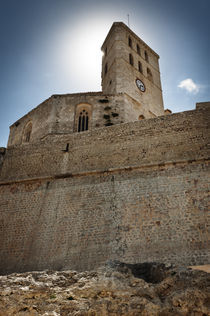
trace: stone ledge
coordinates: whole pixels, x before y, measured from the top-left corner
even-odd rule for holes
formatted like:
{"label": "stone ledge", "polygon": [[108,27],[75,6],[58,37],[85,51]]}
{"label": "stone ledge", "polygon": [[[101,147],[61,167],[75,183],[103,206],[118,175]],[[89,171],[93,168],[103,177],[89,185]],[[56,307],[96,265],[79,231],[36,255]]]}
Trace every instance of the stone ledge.
{"label": "stone ledge", "polygon": [[210,160],[210,156],[209,158],[205,158],[196,160],[184,160],[176,161],[160,162],[156,164],[147,164],[139,166],[127,166],[120,168],[112,168],[100,170],[82,171],[83,172],[70,173],[56,174],[52,176],[43,176],[37,177],[27,178],[16,180],[10,180],[0,181],[0,186],[3,185],[8,185],[16,183],[20,183],[31,182],[42,180],[49,180],[60,179],[78,177],[82,177],[91,175],[104,174],[121,172],[125,171],[144,170],[148,170],[152,168],[154,170],[163,170],[169,168],[174,168],[177,166],[184,166],[190,164],[194,164],[192,165],[203,163],[207,163],[207,165]]}

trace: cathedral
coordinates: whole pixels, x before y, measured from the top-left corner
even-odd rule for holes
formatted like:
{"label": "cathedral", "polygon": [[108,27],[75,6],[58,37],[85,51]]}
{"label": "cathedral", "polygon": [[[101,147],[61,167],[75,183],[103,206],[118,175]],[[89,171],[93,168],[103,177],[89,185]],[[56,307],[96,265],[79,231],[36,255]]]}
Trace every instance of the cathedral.
{"label": "cathedral", "polygon": [[12,125],[10,129],[10,135],[8,145],[16,145],[40,140],[52,133],[56,134],[82,132],[87,130],[91,130],[108,126],[161,116],[165,114],[170,114],[169,110],[164,111],[159,66],[159,56],[122,22],[114,22],[102,46],[103,57],[102,62],[102,92],[83,93],[62,95],[54,95]]}
{"label": "cathedral", "polygon": [[168,109],[164,110],[159,65],[159,56],[129,28],[123,22],[114,22],[102,46],[102,91],[59,95],[53,95],[10,126],[10,133],[7,148],[0,148],[0,250],[1,257],[0,273],[18,272],[47,269],[61,269],[90,270],[111,259],[132,263],[157,261],[182,265],[205,264],[209,259],[207,196],[209,191],[208,182],[209,150],[208,146],[210,102],[196,103],[196,110],[173,114]]}

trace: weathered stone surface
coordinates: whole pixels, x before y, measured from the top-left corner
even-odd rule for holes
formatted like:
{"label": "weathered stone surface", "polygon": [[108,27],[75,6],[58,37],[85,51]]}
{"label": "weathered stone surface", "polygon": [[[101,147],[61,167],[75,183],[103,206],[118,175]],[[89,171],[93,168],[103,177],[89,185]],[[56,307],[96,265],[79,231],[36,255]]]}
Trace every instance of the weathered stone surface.
{"label": "weathered stone surface", "polygon": [[[208,263],[210,258],[208,229],[209,215],[208,211],[209,181],[209,136],[210,102],[197,104],[196,110],[164,116],[158,59],[158,55],[122,23],[115,22],[103,46],[102,92],[93,92],[59,95],[52,96],[12,125],[7,149],[0,149],[0,273],[20,272],[49,269],[60,270],[72,269],[82,271],[95,269],[108,260],[119,260],[134,263],[149,261],[175,263],[181,265],[197,265]],[[136,85],[137,77],[145,82],[146,88],[144,92],[139,90]],[[133,54],[134,64],[128,62],[129,54]],[[142,73],[138,68],[138,62],[142,62]],[[153,80],[149,77],[148,68],[153,73]],[[107,74],[103,70],[107,62]],[[133,44],[129,44],[129,37]]]}
{"label": "weathered stone surface", "polygon": [[[102,90],[106,93],[110,93],[115,94],[123,92],[130,96],[136,103],[130,101],[130,105],[125,107],[125,112],[130,121],[132,116],[137,118],[141,113],[146,118],[164,115],[164,113],[159,65],[158,61],[159,57],[155,52],[122,22],[115,22],[109,32],[102,46],[102,50],[104,53],[102,60]],[[145,87],[145,92],[140,91],[137,87],[136,82],[137,78],[141,80]],[[133,58],[133,65],[130,64],[129,59],[130,54]],[[152,79],[148,74],[148,68],[152,75]],[[129,46],[129,37],[133,44]],[[148,59],[145,58],[145,52],[147,53]],[[141,72],[139,69],[139,62],[141,65]],[[107,65],[107,72],[105,72],[105,65]],[[137,51],[137,44],[139,47],[139,51]]]}
{"label": "weathered stone surface", "polygon": [[[134,123],[122,124],[93,131],[68,135],[51,136],[46,141],[7,149],[1,174],[0,195],[0,253],[1,257],[0,266],[1,273],[19,272],[48,269],[66,269],[89,270],[99,266],[109,259],[125,261],[133,263],[148,261],[171,262],[183,265],[200,265],[209,263],[208,223],[209,219],[208,205],[209,187],[209,151],[208,147],[209,135],[209,110],[200,106],[198,110],[166,116]],[[62,152],[68,142],[70,152]]]}
{"label": "weathered stone surface", "polygon": [[[112,316],[116,315],[133,316],[141,315],[146,316],[186,316],[188,315],[205,316],[209,315],[209,309],[210,305],[209,298],[209,274],[199,271],[193,271],[189,269],[170,269],[163,266],[165,265],[149,264],[147,265],[157,271],[158,267],[165,271],[165,275],[159,283],[148,283],[142,279],[134,277],[128,265],[115,262],[100,268],[96,271],[79,273],[75,271],[53,271],[31,272],[20,274],[13,274],[0,277],[0,316],[10,316],[14,315],[25,316],[41,315],[56,316],[74,315],[87,316]],[[140,270],[145,269],[145,265],[138,265]]]}

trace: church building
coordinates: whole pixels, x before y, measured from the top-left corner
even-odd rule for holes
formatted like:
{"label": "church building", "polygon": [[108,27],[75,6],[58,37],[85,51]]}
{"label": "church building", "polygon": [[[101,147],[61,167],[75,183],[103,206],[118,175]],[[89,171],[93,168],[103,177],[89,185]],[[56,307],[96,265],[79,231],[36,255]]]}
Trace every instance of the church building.
{"label": "church building", "polygon": [[172,114],[170,110],[164,110],[159,65],[159,56],[127,26],[121,22],[114,22],[102,46],[102,91],[59,95],[53,95],[17,121],[11,125],[7,149],[0,147],[0,273],[6,273],[48,269],[73,269],[82,271],[94,269],[110,259],[131,263],[155,261],[180,265],[198,265],[208,263],[209,257],[208,221],[209,217],[208,209],[209,137],[210,102],[196,103],[196,110]]}
{"label": "church building", "polygon": [[159,56],[122,22],[114,22],[102,46],[103,57],[102,62],[102,92],[96,92],[72,94],[60,95],[54,95],[13,124],[10,129],[10,135],[8,145],[16,145],[35,141],[43,139],[46,135],[54,133],[71,133],[80,132],[93,129],[155,117],[170,113],[168,109],[165,113],[164,111],[159,67]]}

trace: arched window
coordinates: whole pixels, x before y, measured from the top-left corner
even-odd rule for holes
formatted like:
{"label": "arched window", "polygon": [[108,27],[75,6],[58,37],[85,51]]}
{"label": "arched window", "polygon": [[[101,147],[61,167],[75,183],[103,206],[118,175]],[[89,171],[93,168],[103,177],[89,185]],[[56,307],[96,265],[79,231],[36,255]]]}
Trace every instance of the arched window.
{"label": "arched window", "polygon": [[147,76],[150,81],[153,82],[153,78],[151,70],[148,68],[147,69]]}
{"label": "arched window", "polygon": [[147,51],[144,52],[145,56],[145,60],[148,62],[149,61],[148,56],[148,55]]}
{"label": "arched window", "polygon": [[32,129],[32,123],[30,122],[28,123],[27,123],[24,129],[23,136],[23,142],[29,143],[28,142],[30,141]]}
{"label": "arched window", "polygon": [[138,44],[137,43],[136,49],[137,47],[137,54],[140,55],[140,48]]}
{"label": "arched window", "polygon": [[77,132],[81,132],[86,131],[90,129],[91,117],[92,110],[91,109],[91,105],[89,104],[79,104],[76,109],[75,122],[75,126],[74,131]]}
{"label": "arched window", "polygon": [[129,54],[129,63],[133,66],[134,63],[132,54]]}
{"label": "arched window", "polygon": [[144,115],[139,115],[139,116],[138,120],[142,120],[145,119]]}
{"label": "arched window", "polygon": [[140,61],[138,61],[138,68],[139,72],[143,73],[142,72],[142,65]]}
{"label": "arched window", "polygon": [[85,109],[81,111],[79,115],[78,123],[78,127],[77,131],[79,132],[88,130],[89,118],[88,113]]}
{"label": "arched window", "polygon": [[128,43],[129,47],[133,48],[132,47],[132,40],[129,36],[128,39]]}

